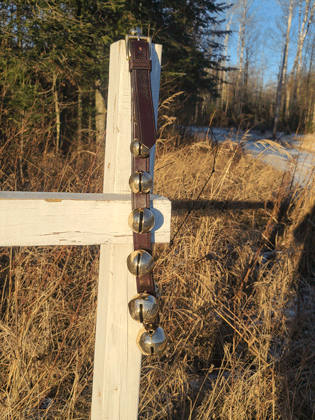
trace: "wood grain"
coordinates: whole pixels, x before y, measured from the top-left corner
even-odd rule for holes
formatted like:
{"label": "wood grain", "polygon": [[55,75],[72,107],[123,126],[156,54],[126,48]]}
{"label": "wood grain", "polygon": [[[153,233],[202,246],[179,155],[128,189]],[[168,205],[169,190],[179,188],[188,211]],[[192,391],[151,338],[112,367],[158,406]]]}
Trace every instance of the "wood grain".
{"label": "wood grain", "polygon": [[[132,244],[132,233],[127,222],[131,209],[131,199],[130,194],[82,194],[60,193],[0,192],[0,246],[88,245],[93,245],[109,243],[125,243]],[[152,196],[151,209],[155,217],[155,226],[152,231],[152,242],[169,242],[170,224],[170,215],[171,209],[169,200],[159,196]]]}
{"label": "wood grain", "polygon": [[[136,420],[138,416],[138,408],[141,362],[141,354],[137,348],[135,340],[141,325],[132,320],[128,313],[128,302],[136,292],[136,282],[134,277],[127,271],[126,258],[133,249],[132,244],[106,244],[101,246],[100,272],[98,298],[92,405],[92,420]],[[128,62],[125,57],[125,41],[119,41],[111,45],[110,56],[109,85],[107,117],[105,168],[104,173],[104,193],[130,193],[128,182],[131,171],[131,156],[129,148],[131,137],[131,113],[130,76],[128,66]],[[153,70],[151,80],[153,93],[155,114],[157,117],[160,66],[162,49],[160,45],[152,45],[152,66]],[[154,153],[152,153],[151,166],[153,168]]]}

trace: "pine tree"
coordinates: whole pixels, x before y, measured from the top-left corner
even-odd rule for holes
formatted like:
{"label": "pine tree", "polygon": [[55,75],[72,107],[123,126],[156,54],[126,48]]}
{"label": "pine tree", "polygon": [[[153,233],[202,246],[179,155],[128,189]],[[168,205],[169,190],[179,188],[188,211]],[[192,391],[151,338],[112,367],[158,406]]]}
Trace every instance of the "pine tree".
{"label": "pine tree", "polygon": [[211,70],[220,68],[220,64],[224,58],[222,54],[223,46],[214,40],[214,35],[224,38],[225,32],[214,29],[216,24],[220,22],[219,16],[228,7],[222,3],[218,4],[215,0],[201,0],[197,1],[177,0],[144,0],[140,3],[130,0],[130,10],[144,33],[152,37],[154,43],[162,43],[163,49],[162,96],[182,91],[195,97],[197,92],[208,90],[213,96],[217,96],[217,86],[218,80]]}
{"label": "pine tree", "polygon": [[[141,26],[144,34],[152,37],[154,42],[163,44],[163,66],[161,90],[162,98],[179,91],[185,91],[185,97],[194,100],[205,90],[215,96],[217,82],[214,70],[220,67],[222,57],[220,44],[214,40],[223,34],[213,29],[225,7],[214,0],[144,0],[140,3],[133,0],[113,0],[106,2],[99,0],[25,0],[6,0],[0,3],[0,30],[2,47],[0,53],[0,103],[1,143],[5,142],[7,133],[16,131],[16,142],[21,151],[21,177],[23,177],[23,166],[36,138],[36,147],[54,148],[65,153],[74,147],[83,147],[86,142],[91,140],[91,126],[95,126],[97,142],[101,140],[105,122],[105,110],[108,75],[109,45],[113,42],[123,38],[131,27]],[[42,136],[37,135],[41,129]]]}

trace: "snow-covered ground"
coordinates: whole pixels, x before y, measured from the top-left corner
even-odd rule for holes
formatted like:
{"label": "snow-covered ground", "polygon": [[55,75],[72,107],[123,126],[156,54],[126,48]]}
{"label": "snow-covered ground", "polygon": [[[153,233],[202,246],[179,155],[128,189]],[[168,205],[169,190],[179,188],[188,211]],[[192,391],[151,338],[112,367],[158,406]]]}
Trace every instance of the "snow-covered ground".
{"label": "snow-covered ground", "polygon": [[274,166],[278,169],[285,170],[290,170],[294,178],[294,183],[303,186],[309,183],[313,179],[315,163],[315,153],[307,151],[301,149],[299,140],[302,136],[279,134],[277,142],[270,141],[271,133],[266,133],[262,134],[258,131],[253,130],[247,132],[243,132],[233,129],[201,127],[189,127],[188,130],[192,133],[196,135],[201,139],[211,139],[215,141],[221,142],[228,139],[233,142],[242,143],[247,151],[266,163]]}

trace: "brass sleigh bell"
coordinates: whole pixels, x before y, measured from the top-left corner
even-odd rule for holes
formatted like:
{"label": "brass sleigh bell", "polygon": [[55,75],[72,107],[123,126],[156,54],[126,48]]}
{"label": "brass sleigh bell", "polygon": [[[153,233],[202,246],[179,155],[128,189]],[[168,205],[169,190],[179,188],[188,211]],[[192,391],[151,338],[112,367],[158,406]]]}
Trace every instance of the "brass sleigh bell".
{"label": "brass sleigh bell", "polygon": [[144,158],[148,157],[150,153],[150,149],[145,145],[138,140],[139,139],[135,139],[131,142],[130,146],[130,150],[132,154],[136,157]]}
{"label": "brass sleigh bell", "polygon": [[152,186],[153,182],[151,175],[147,172],[143,171],[136,171],[130,176],[129,181],[129,185],[132,192],[137,193],[149,193]]}
{"label": "brass sleigh bell", "polygon": [[143,276],[151,272],[153,268],[154,264],[154,260],[152,256],[146,251],[142,250],[137,250],[135,251],[134,251],[130,254],[129,255],[127,259],[127,265],[130,272],[132,274],[139,277]]}
{"label": "brass sleigh bell", "polygon": [[137,337],[136,342],[140,350],[144,355],[148,355],[161,354],[166,350],[167,344],[167,336],[163,329],[159,327],[153,327],[148,329],[148,330],[144,327],[140,330]]}
{"label": "brass sleigh bell", "polygon": [[151,231],[154,226],[155,222],[154,216],[153,214],[149,209],[145,208],[138,208],[133,210],[130,214],[128,218],[128,223],[133,232],[142,234],[143,233],[147,233]]}
{"label": "brass sleigh bell", "polygon": [[129,311],[132,318],[136,321],[142,323],[149,323],[154,321],[158,314],[159,307],[157,299],[153,296],[149,294],[145,293],[135,295],[128,304]]}

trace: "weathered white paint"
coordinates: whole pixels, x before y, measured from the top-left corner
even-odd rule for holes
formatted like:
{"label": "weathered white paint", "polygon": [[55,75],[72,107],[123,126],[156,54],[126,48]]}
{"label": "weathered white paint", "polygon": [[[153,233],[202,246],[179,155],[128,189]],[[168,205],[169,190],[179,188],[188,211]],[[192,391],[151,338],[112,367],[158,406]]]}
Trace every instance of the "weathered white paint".
{"label": "weathered white paint", "polygon": [[[0,246],[67,245],[90,245],[110,243],[133,243],[132,232],[127,222],[131,209],[131,194],[90,194],[19,192],[0,192]],[[151,205],[155,220],[155,226],[152,231],[152,242],[168,242],[170,230],[170,201],[160,196],[151,196],[152,200]]]}
{"label": "weathered white paint", "polygon": [[[141,325],[132,320],[129,315],[127,306],[130,299],[136,292],[136,282],[134,277],[129,274],[126,265],[126,258],[133,248],[131,244],[119,244],[111,245],[101,245],[100,271],[98,297],[93,386],[92,411],[92,420],[136,420],[138,411],[141,359],[141,354],[136,345],[135,340]],[[129,65],[125,57],[125,41],[119,41],[111,45],[110,57],[109,86],[107,115],[106,148],[104,176],[104,193],[130,193],[128,180],[131,172],[131,155],[129,149],[131,137],[131,109]],[[161,53],[162,49],[160,45],[152,45],[152,70],[151,80],[153,93],[155,114],[157,117]],[[152,159],[151,168],[154,163]]]}
{"label": "weathered white paint", "polygon": [[[106,151],[104,177],[104,194],[39,193],[17,192],[0,192],[0,246],[73,245],[84,245],[101,244],[100,270],[99,278],[92,406],[91,420],[137,420],[141,362],[141,354],[136,345],[135,340],[141,325],[132,320],[128,313],[128,302],[136,292],[136,282],[134,277],[128,272],[126,258],[133,248],[131,231],[127,223],[128,216],[131,210],[130,192],[128,182],[131,171],[131,155],[129,149],[131,137],[131,116],[130,77],[128,63],[125,58],[125,41],[119,41],[111,46],[109,75],[110,79],[107,116]],[[170,201],[162,197],[152,195],[151,208],[157,221],[152,234],[152,242],[170,242]],[[152,70],[151,78],[155,115],[157,119],[161,54],[162,46],[152,44]],[[155,149],[150,154],[151,173],[153,174]]]}

